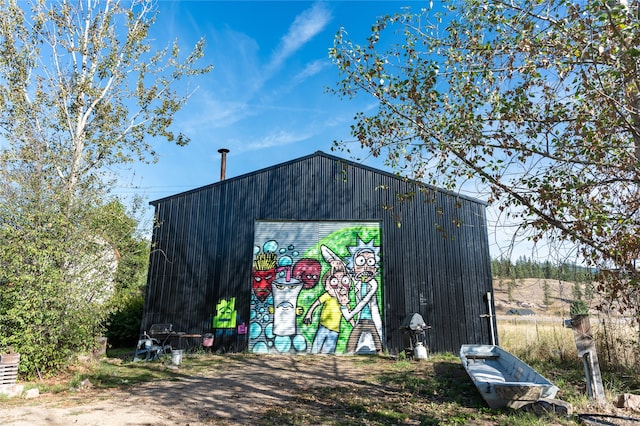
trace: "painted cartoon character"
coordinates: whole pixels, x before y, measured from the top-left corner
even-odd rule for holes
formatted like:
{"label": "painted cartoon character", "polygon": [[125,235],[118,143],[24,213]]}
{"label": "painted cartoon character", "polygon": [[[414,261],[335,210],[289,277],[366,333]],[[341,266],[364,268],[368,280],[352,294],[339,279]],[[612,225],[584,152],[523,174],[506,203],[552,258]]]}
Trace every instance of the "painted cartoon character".
{"label": "painted cartoon character", "polygon": [[216,306],[217,314],[213,317],[212,326],[215,329],[236,329],[237,320],[235,306],[235,297],[233,297],[228,300],[220,300]]}
{"label": "painted cartoon character", "polygon": [[304,258],[295,263],[293,270],[293,277],[298,280],[302,281],[304,289],[310,289],[316,286],[319,281],[321,270],[321,264],[317,259]]}
{"label": "painted cartoon character", "polygon": [[302,314],[302,307],[297,307],[297,298],[303,286],[302,282],[292,277],[288,282],[284,276],[276,280],[272,283],[273,305],[274,309],[273,330],[273,334],[277,336],[292,336],[296,334],[296,316]]}
{"label": "painted cartoon character", "polygon": [[[313,353],[323,353],[327,354],[336,352],[335,351],[340,330],[340,322],[342,317],[341,310],[341,305],[347,305],[349,301],[349,291],[352,284],[352,280],[348,272],[345,264],[327,247],[323,245],[321,249],[325,261],[330,264],[330,268],[325,274],[322,279],[325,291],[310,307],[303,321],[306,325],[312,323],[312,315],[314,311],[318,306],[322,305],[320,317],[320,321],[316,335],[314,339],[311,351]],[[352,320],[352,326],[356,323]]]}
{"label": "painted cartoon character", "polygon": [[256,297],[262,302],[264,302],[271,292],[272,287],[272,283],[276,277],[276,255],[273,253],[259,253],[254,260],[252,289]]}
{"label": "painted cartoon character", "polygon": [[375,278],[378,272],[379,258],[379,247],[375,247],[372,240],[365,244],[358,236],[357,246],[348,247],[350,254],[348,269],[355,280],[354,290],[356,305],[351,311],[348,306],[341,306],[343,316],[348,320],[352,320],[356,314],[358,318],[347,342],[346,351],[351,353],[378,352],[382,350],[382,320],[377,300],[378,282]]}

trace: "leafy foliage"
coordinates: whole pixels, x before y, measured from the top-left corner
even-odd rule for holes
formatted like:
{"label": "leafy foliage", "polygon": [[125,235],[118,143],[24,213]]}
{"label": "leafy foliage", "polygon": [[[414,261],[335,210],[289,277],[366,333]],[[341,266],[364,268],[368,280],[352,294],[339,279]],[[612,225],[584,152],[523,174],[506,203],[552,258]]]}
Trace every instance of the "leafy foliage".
{"label": "leafy foliage", "polygon": [[138,291],[131,291],[125,292],[117,297],[117,308],[108,318],[105,334],[108,339],[109,344],[113,347],[134,347],[137,342],[139,336],[144,304],[144,294],[139,288]]}
{"label": "leafy foliage", "polygon": [[[346,30],[339,31],[330,55],[344,77],[333,91],[345,97],[368,94],[378,101],[378,109],[370,115],[359,113],[351,130],[364,150],[385,158],[388,165],[413,178],[454,190],[469,179],[487,191],[488,199],[533,242],[546,238],[576,246],[584,263],[608,273],[600,279],[597,290],[622,311],[629,311],[640,320],[637,297],[640,274],[634,266],[640,244],[640,167],[640,3],[593,0],[578,3],[567,0],[525,0],[516,2],[475,0],[445,2],[445,13],[438,14],[426,9],[379,18],[366,42],[362,45],[348,39]],[[336,148],[350,150],[348,143],[336,142]]]}
{"label": "leafy foliage", "polygon": [[[11,216],[3,211],[0,233],[0,263],[2,267],[0,286],[0,348],[11,346],[21,354],[20,371],[28,377],[45,374],[64,366],[72,354],[90,349],[94,343],[94,338],[101,333],[100,325],[109,309],[106,302],[113,293],[112,278],[117,264],[112,246],[105,240],[91,235],[97,235],[97,228],[91,227],[78,214],[74,224],[46,205],[23,204],[30,200],[24,197],[21,207],[26,209]],[[84,216],[92,216],[92,211],[86,210]]]}
{"label": "leafy foliage", "polygon": [[[73,196],[81,177],[87,183],[89,175],[109,166],[135,160],[152,160],[156,157],[148,138],[157,136],[184,146],[189,138],[170,130],[173,116],[187,100],[191,93],[179,94],[175,86],[183,78],[208,72],[210,67],[199,68],[194,65],[203,55],[204,41],[200,40],[192,52],[182,59],[178,43],[154,53],[147,39],[149,27],[156,21],[152,2],[138,0],[122,5],[118,0],[110,0],[93,5],[34,1],[30,4],[10,1],[0,9],[0,83],[0,128],[15,155],[5,158],[6,166],[20,167],[29,162],[64,182],[67,196]],[[30,15],[20,5],[32,8]]]}
{"label": "leafy foliage", "polygon": [[589,313],[589,308],[586,302],[582,300],[573,300],[570,306],[570,314],[572,317],[578,315],[588,315]]}
{"label": "leafy foliage", "polygon": [[156,156],[151,143],[160,138],[183,146],[189,138],[171,131],[173,117],[192,94],[181,81],[210,71],[210,66],[198,67],[195,63],[203,56],[204,40],[198,42],[192,52],[182,57],[177,43],[155,52],[147,39],[149,29],[156,19],[153,2],[144,0],[87,2],[43,1],[19,2],[11,0],[0,5],[0,209],[0,350],[10,346],[21,353],[20,371],[27,377],[52,373],[64,365],[74,353],[91,349],[96,336],[101,334],[108,316],[118,306],[118,300],[111,300],[116,293],[123,298],[140,291],[140,270],[146,268],[147,247],[135,234],[135,221],[128,217],[123,206],[109,194],[109,184],[118,165],[136,160],[153,161]]}
{"label": "leafy foliage", "polygon": [[136,221],[128,215],[121,203],[111,202],[105,208],[107,223],[120,223],[111,235],[112,240],[117,241],[117,246],[121,257],[118,263],[118,268],[114,278],[115,293],[110,302],[112,310],[105,324],[105,335],[109,340],[109,344],[115,347],[134,346],[139,336],[141,319],[143,312],[144,298],[149,256],[149,243],[136,234]]}

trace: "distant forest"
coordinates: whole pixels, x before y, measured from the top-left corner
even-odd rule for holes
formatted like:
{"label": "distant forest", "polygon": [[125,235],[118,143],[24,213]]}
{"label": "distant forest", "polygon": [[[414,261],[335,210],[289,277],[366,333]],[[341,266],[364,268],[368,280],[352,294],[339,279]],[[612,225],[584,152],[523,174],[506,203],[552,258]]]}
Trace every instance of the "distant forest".
{"label": "distant forest", "polygon": [[491,266],[493,278],[507,285],[507,291],[510,302],[513,298],[512,293],[513,289],[517,287],[522,280],[530,278],[546,280],[543,285],[544,304],[548,307],[551,303],[553,282],[565,281],[571,283],[573,300],[589,300],[593,297],[594,289],[593,284],[595,270],[570,263],[556,264],[547,261],[539,263],[525,257],[521,257],[514,264],[511,260],[499,259],[491,260]]}
{"label": "distant forest", "polygon": [[521,257],[514,263],[508,259],[495,259],[491,261],[491,268],[493,277],[499,279],[524,279],[528,278],[549,279],[583,283],[592,283],[594,276],[594,270],[573,264],[553,264],[547,261],[540,263],[525,257]]}

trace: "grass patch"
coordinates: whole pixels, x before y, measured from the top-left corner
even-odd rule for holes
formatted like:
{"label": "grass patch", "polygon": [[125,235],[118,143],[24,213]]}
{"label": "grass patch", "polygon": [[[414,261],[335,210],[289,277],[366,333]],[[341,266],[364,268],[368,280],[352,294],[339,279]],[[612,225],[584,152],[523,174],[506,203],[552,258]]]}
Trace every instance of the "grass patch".
{"label": "grass patch", "polygon": [[[490,410],[462,367],[458,356],[450,353],[432,354],[428,360],[417,361],[401,357],[377,356],[297,356],[273,358],[266,356],[243,354],[218,355],[206,353],[184,353],[180,368],[170,365],[170,357],[153,362],[133,362],[130,350],[110,351],[107,358],[76,365],[65,375],[57,377],[55,381],[30,383],[44,392],[61,393],[75,391],[86,379],[98,390],[114,388],[126,389],[140,383],[176,380],[198,376],[205,379],[224,376],[227,371],[237,372],[252,368],[253,374],[262,374],[273,370],[309,372],[317,372],[318,380],[288,384],[281,404],[262,406],[256,401],[255,423],[263,425],[399,425],[576,425],[577,420],[551,415],[539,417],[532,413],[510,410]],[[581,361],[550,352],[545,359],[539,351],[518,356],[560,387],[559,398],[569,402],[576,408],[587,407],[589,402],[585,395],[585,379]],[[607,391],[626,392],[638,388],[640,378],[636,375],[602,370]],[[322,382],[322,372],[335,369],[326,367],[329,363],[356,370],[356,379]],[[275,377],[273,381],[276,387],[280,383]]]}
{"label": "grass patch", "polygon": [[534,414],[517,412],[510,410],[489,410],[459,363],[454,361],[449,355],[438,359],[420,362],[401,360],[395,362],[379,361],[372,376],[366,379],[372,386],[348,386],[311,388],[297,395],[293,402],[271,408],[260,417],[259,424],[272,425],[288,424],[293,425],[396,425],[400,424],[413,425],[524,425],[575,424],[572,420],[550,416],[539,418]]}
{"label": "grass patch", "polygon": [[[586,407],[589,403],[586,393],[586,379],[582,360],[578,356],[573,331],[563,326],[561,319],[553,320],[531,320],[515,319],[498,321],[498,329],[501,346],[520,358],[550,380],[560,388],[558,397],[569,402],[577,408]],[[638,360],[637,341],[632,338],[637,335],[636,329],[627,323],[602,321],[593,318],[591,322],[605,391],[608,400],[614,400],[619,393],[638,393],[640,389],[640,367],[636,360]],[[613,357],[609,354],[617,354],[624,351],[625,356]],[[611,358],[618,360],[612,363]]]}

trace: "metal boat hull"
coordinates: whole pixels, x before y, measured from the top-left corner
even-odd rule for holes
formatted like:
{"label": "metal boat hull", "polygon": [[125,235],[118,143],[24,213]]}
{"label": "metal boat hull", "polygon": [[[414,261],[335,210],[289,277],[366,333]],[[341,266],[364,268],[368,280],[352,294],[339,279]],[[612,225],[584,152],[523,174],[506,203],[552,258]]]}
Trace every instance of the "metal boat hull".
{"label": "metal boat hull", "polygon": [[523,361],[498,346],[492,345],[461,345],[460,356],[463,366],[480,393],[489,406],[494,409],[506,407],[515,408],[543,399],[550,399],[555,398],[558,388]]}

